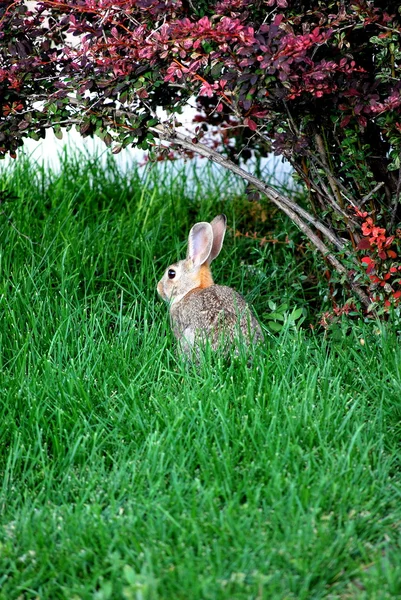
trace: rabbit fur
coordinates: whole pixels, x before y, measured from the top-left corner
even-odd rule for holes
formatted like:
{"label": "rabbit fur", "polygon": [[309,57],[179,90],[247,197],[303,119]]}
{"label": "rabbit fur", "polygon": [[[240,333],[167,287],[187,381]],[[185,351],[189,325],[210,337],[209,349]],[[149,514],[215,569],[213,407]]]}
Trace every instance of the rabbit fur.
{"label": "rabbit fur", "polygon": [[181,351],[189,356],[207,343],[214,350],[221,349],[228,351],[241,343],[249,346],[264,339],[262,330],[252,311],[242,296],[232,288],[214,284],[209,264],[219,255],[223,243],[226,227],[226,218],[224,214],[220,214],[209,223],[200,221],[194,225],[189,233],[187,255],[185,259],[169,266],[156,286],[160,296],[169,303],[171,324],[174,335],[178,339]]}

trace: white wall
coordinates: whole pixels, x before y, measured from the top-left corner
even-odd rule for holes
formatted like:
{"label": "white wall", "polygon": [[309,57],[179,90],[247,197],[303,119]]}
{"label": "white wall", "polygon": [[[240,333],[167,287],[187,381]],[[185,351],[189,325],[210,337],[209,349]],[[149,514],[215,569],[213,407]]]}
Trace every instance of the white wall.
{"label": "white wall", "polygon": [[[69,132],[64,132],[62,140],[57,139],[52,131],[47,131],[46,139],[38,142],[30,139],[26,140],[22,149],[17,151],[17,161],[19,153],[23,152],[29,156],[40,164],[44,164],[56,170],[60,167],[60,157],[65,146],[72,149],[76,148],[85,150],[91,155],[96,155],[104,159],[112,151],[102,141],[96,138],[82,138],[78,132],[72,130]],[[134,148],[125,148],[118,154],[114,155],[116,162],[121,167],[122,172],[126,172],[135,161],[140,164],[145,161],[145,153],[141,150]],[[287,174],[291,172],[291,168],[287,163],[283,163],[279,157],[271,155],[264,161],[267,169],[274,174],[279,181]],[[12,159],[7,156],[0,164],[10,165],[15,159]],[[250,166],[246,165],[245,170],[251,170]],[[201,166],[205,159],[201,159],[199,164]]]}
{"label": "white wall", "polygon": [[[23,152],[28,155],[41,164],[43,163],[57,170],[60,165],[60,157],[65,146],[72,149],[76,148],[85,150],[91,155],[105,156],[112,151],[101,140],[94,138],[82,138],[78,132],[72,130],[68,132],[64,131],[62,140],[57,139],[52,131],[48,130],[46,133],[46,138],[37,142],[31,139],[26,139],[23,148],[17,151],[17,161],[19,153]],[[127,148],[115,156],[117,162],[124,171],[134,159],[140,162],[144,160],[144,152],[133,148]],[[13,159],[6,157],[5,162],[11,162]]]}
{"label": "white wall", "polygon": [[[60,168],[60,156],[62,155],[64,147],[75,149],[81,149],[88,153],[90,156],[95,155],[104,160],[111,151],[99,138],[82,138],[78,132],[72,129],[69,132],[63,131],[63,138],[60,140],[56,138],[52,131],[48,130],[45,139],[38,142],[30,139],[26,140],[22,149],[17,151],[17,161],[19,153],[23,152],[40,164],[44,164],[56,170]],[[141,164],[145,162],[145,153],[141,150],[129,147],[124,149],[118,154],[114,155],[116,161],[122,172],[129,170],[133,162]],[[273,174],[278,181],[282,181],[292,170],[288,163],[283,163],[281,158],[271,155],[264,160],[264,165],[269,173]],[[180,119],[184,126],[186,133],[191,123],[191,109],[187,112],[186,119],[184,115]],[[0,161],[0,168],[2,164],[6,166],[14,160],[7,156],[4,161]],[[252,165],[249,164],[245,165],[245,170],[252,171]],[[199,168],[206,159],[199,159]]]}

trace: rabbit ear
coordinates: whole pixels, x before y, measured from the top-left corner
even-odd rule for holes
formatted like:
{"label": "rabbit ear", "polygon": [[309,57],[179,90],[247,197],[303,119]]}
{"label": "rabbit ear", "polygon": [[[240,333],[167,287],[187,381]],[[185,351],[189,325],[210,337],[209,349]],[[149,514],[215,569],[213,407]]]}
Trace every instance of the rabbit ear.
{"label": "rabbit ear", "polygon": [[207,261],[211,252],[213,241],[213,232],[211,224],[204,222],[199,222],[194,225],[189,233],[187,258],[192,260],[194,267],[199,267]]}
{"label": "rabbit ear", "polygon": [[226,224],[227,220],[225,214],[220,214],[213,219],[210,224],[212,228],[213,234],[213,242],[211,251],[209,257],[207,261],[209,265],[219,254],[221,250],[223,244],[226,228]]}

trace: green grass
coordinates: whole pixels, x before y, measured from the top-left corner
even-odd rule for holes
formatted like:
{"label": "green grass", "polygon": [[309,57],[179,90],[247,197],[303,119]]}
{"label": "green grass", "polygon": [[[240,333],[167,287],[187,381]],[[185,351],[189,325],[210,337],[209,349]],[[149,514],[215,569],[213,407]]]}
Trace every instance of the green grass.
{"label": "green grass", "polygon": [[22,161],[0,176],[0,186],[16,197],[3,202],[0,226],[0,370],[0,599],[136,600],[259,599],[381,599],[401,597],[401,513],[400,488],[401,346],[393,327],[356,323],[346,336],[331,339],[287,324],[278,335],[269,335],[249,366],[244,359],[205,358],[198,366],[187,366],[176,355],[165,307],[156,296],[155,285],[167,264],[185,252],[185,236],[195,219],[208,219],[224,209],[233,228],[214,270],[217,281],[233,285],[252,300],[262,322],[266,322],[269,300],[288,302],[291,307],[308,305],[308,288],[295,281],[297,269],[292,245],[258,247],[258,242],[232,235],[244,220],[235,209],[241,185],[206,168],[200,174],[164,169],[121,176],[111,162],[103,169],[86,157],[70,156],[59,175]]}

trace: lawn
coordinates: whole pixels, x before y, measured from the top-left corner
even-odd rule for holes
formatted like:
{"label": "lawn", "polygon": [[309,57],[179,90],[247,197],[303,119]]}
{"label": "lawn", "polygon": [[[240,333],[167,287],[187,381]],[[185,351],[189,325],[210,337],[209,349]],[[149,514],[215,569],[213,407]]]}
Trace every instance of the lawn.
{"label": "lawn", "polygon": [[[401,597],[401,505],[400,496],[401,348],[396,325],[358,322],[334,337],[307,326],[318,321],[312,300],[313,282],[299,276],[295,245],[284,238],[292,232],[284,229],[276,244],[261,244],[255,239],[234,234],[247,231],[251,212],[243,216],[240,183],[205,166],[197,171],[160,167],[122,176],[111,161],[101,170],[97,161],[81,155],[65,157],[61,173],[53,173],[23,160],[0,174],[0,189],[7,189],[0,210],[0,378],[0,600],[180,600],[381,599]],[[230,229],[221,255],[213,266],[216,281],[234,286],[251,301],[266,331],[266,343],[254,350],[253,361],[205,356],[198,365],[188,365],[178,357],[166,310],[154,289],[166,266],[185,254],[185,236],[195,220],[209,220],[219,212],[226,212]],[[285,302],[290,310],[302,308],[305,322],[297,328],[289,318],[277,334],[265,327],[274,308]]]}

